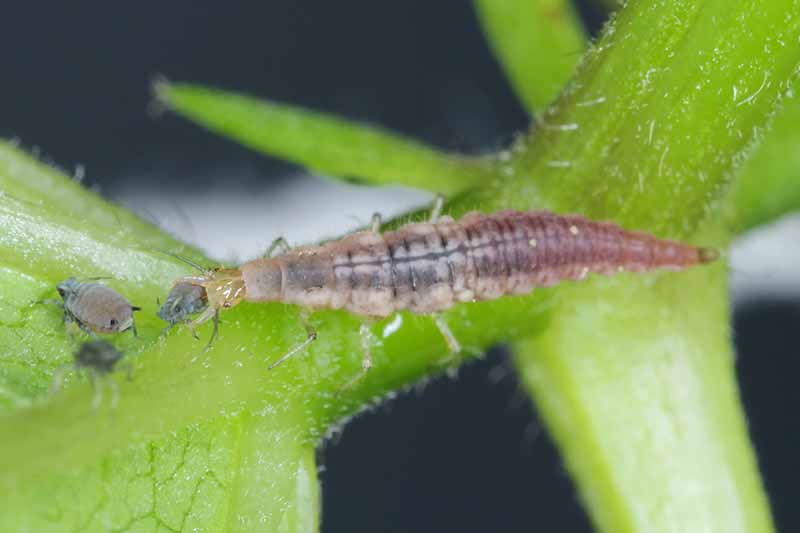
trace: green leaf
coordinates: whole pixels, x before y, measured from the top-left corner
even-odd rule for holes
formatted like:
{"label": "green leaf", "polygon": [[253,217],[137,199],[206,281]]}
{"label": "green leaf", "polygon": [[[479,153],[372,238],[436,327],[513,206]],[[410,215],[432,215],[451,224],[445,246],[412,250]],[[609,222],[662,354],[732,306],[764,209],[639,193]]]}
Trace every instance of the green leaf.
{"label": "green leaf", "polygon": [[257,99],[244,95],[187,84],[158,82],[154,90],[159,102],[215,132],[221,133],[265,154],[276,156],[307,167],[313,171],[332,177],[357,178],[365,183],[377,185],[398,184],[451,195],[475,187],[489,176],[484,160],[455,154],[445,154],[410,139],[373,127],[354,123],[332,115]]}
{"label": "green leaf", "polygon": [[585,48],[587,40],[578,17],[569,1],[565,0],[475,0],[475,6],[487,37],[520,99],[532,115],[550,103],[572,75]]}

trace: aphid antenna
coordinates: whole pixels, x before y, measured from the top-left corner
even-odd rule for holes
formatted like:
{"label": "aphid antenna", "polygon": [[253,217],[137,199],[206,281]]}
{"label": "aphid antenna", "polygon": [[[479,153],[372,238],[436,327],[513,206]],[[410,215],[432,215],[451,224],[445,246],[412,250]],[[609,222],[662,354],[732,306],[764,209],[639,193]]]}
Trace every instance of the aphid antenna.
{"label": "aphid antenna", "polygon": [[107,276],[94,276],[90,277],[87,277],[75,278],[76,280],[81,281],[92,281],[109,280],[113,279],[113,277]]}

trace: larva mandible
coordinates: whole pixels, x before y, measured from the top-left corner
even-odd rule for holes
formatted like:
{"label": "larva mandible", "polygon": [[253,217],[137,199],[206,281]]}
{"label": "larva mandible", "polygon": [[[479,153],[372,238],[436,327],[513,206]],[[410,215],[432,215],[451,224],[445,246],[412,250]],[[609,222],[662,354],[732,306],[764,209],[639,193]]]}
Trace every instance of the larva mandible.
{"label": "larva mandible", "polygon": [[[209,306],[190,325],[197,326],[242,301],[292,303],[308,309],[341,308],[364,317],[381,318],[402,310],[433,316],[452,352],[460,349],[456,340],[438,313],[460,302],[496,299],[504,295],[529,293],[536,287],[551,286],[561,281],[582,279],[591,273],[610,275],[620,271],[645,272],[659,269],[678,270],[717,259],[717,250],[657,238],[644,233],[629,231],[609,222],[596,222],[579,215],[559,215],[544,211],[523,212],[508,210],[489,214],[470,212],[457,221],[447,216],[439,216],[441,202],[438,198],[430,222],[406,224],[393,231],[379,233],[380,219],[374,218],[371,230],[358,232],[325,244],[300,246],[290,250],[283,240],[276,241],[283,249],[279,255],[252,260],[235,269],[222,268],[179,279],[177,283],[200,285],[206,290]],[[316,339],[316,333],[306,324],[309,336],[306,341],[272,364],[272,368]],[[368,329],[362,324],[362,336],[365,340],[364,372],[371,366],[367,340]]]}

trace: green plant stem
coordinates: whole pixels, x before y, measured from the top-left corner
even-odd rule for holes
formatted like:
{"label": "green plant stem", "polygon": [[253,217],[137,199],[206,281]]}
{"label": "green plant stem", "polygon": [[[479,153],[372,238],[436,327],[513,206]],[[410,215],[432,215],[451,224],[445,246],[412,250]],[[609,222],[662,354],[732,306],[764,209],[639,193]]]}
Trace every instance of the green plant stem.
{"label": "green plant stem", "polygon": [[153,89],[160,103],[216,132],[230,137],[258,151],[302,165],[313,171],[330,177],[353,178],[374,185],[398,184],[451,195],[473,188],[490,176],[483,159],[453,154],[444,154],[413,140],[377,128],[351,122],[335,116],[278,103],[263,101],[244,95],[187,84],[158,82]]}
{"label": "green plant stem", "polygon": [[[766,134],[761,144],[743,166],[731,192],[727,222],[734,232],[740,233],[776,219],[785,214],[800,210],[800,137],[800,99],[796,96],[786,99],[783,110],[776,117],[771,129]],[[800,84],[795,83],[795,92]]]}
{"label": "green plant stem", "polygon": [[789,0],[757,4],[711,0],[703,2],[630,2],[607,25],[601,38],[588,52],[578,72],[557,103],[543,116],[541,126],[533,131],[528,143],[517,145],[517,157],[503,165],[505,171],[526,178],[482,190],[482,197],[501,195],[504,205],[524,207],[531,195],[539,195],[542,203],[561,211],[578,209],[592,218],[610,217],[630,227],[645,228],[659,235],[688,235],[726,193],[732,176],[762,136],[781,94],[789,89],[800,58],[800,45],[795,41],[800,9]]}
{"label": "green plant stem", "polygon": [[567,468],[580,488],[582,499],[599,531],[768,531],[772,529],[766,498],[760,485],[756,463],[749,449],[746,427],[741,413],[731,348],[724,269],[721,265],[676,276],[667,275],[645,281],[624,279],[597,283],[591,292],[578,287],[561,289],[547,330],[515,345],[517,365],[564,457]]}
{"label": "green plant stem", "polygon": [[564,0],[475,0],[475,7],[488,38],[513,86],[518,97],[533,116],[551,102],[573,73],[585,48],[587,38],[571,2]]}

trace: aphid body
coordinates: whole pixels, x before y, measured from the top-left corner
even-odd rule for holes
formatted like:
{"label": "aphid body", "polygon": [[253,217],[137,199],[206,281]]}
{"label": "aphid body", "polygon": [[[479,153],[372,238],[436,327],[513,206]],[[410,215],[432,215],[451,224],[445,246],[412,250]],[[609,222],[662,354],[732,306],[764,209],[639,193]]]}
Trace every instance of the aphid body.
{"label": "aphid body", "polygon": [[[95,392],[92,404],[93,409],[97,410],[102,400],[102,380],[99,384],[97,379],[102,379],[112,372],[119,361],[123,358],[124,354],[107,341],[100,339],[95,339],[81,344],[74,354],[74,364],[63,366],[56,371],[51,388],[51,394],[57,393],[61,388],[66,372],[73,370],[77,372],[83,371],[87,372]],[[111,408],[115,407],[118,400],[118,387],[115,381],[110,380],[109,385],[111,392]],[[128,374],[130,379],[130,367],[128,367]]]}
{"label": "aphid body", "polygon": [[86,370],[99,376],[108,374],[113,371],[116,364],[123,358],[123,354],[107,341],[100,339],[96,339],[81,344],[78,350],[74,355],[76,370]]}
{"label": "aphid body", "polygon": [[[580,215],[559,215],[542,211],[525,212],[503,211],[492,214],[472,212],[457,221],[449,217],[438,217],[438,204],[430,222],[406,224],[393,231],[379,233],[377,222],[371,231],[363,231],[320,245],[296,247],[274,257],[261,258],[245,263],[238,269],[216,269],[199,276],[182,278],[181,282],[200,285],[206,289],[209,306],[195,321],[197,325],[244,300],[254,302],[280,301],[312,309],[343,308],[355,314],[371,318],[385,317],[400,310],[432,315],[452,351],[459,351],[457,342],[438,313],[460,302],[495,299],[504,295],[529,293],[536,287],[551,286],[563,280],[579,280],[591,273],[610,275],[620,271],[643,272],[659,269],[678,270],[716,259],[716,251],[626,230],[612,223],[591,221]],[[369,367],[369,354],[365,353],[364,369]]]}
{"label": "aphid body", "polygon": [[131,329],[136,334],[133,312],[140,309],[134,306],[123,296],[114,290],[100,283],[92,281],[81,281],[75,278],[69,278],[57,285],[57,290],[63,301],[66,322],[75,321],[85,332],[110,333],[122,332]]}
{"label": "aphid body", "polygon": [[168,329],[178,324],[185,324],[190,322],[189,317],[204,310],[208,304],[205,287],[187,282],[178,282],[171,289],[164,303],[157,312],[157,316],[169,324],[166,329]]}

